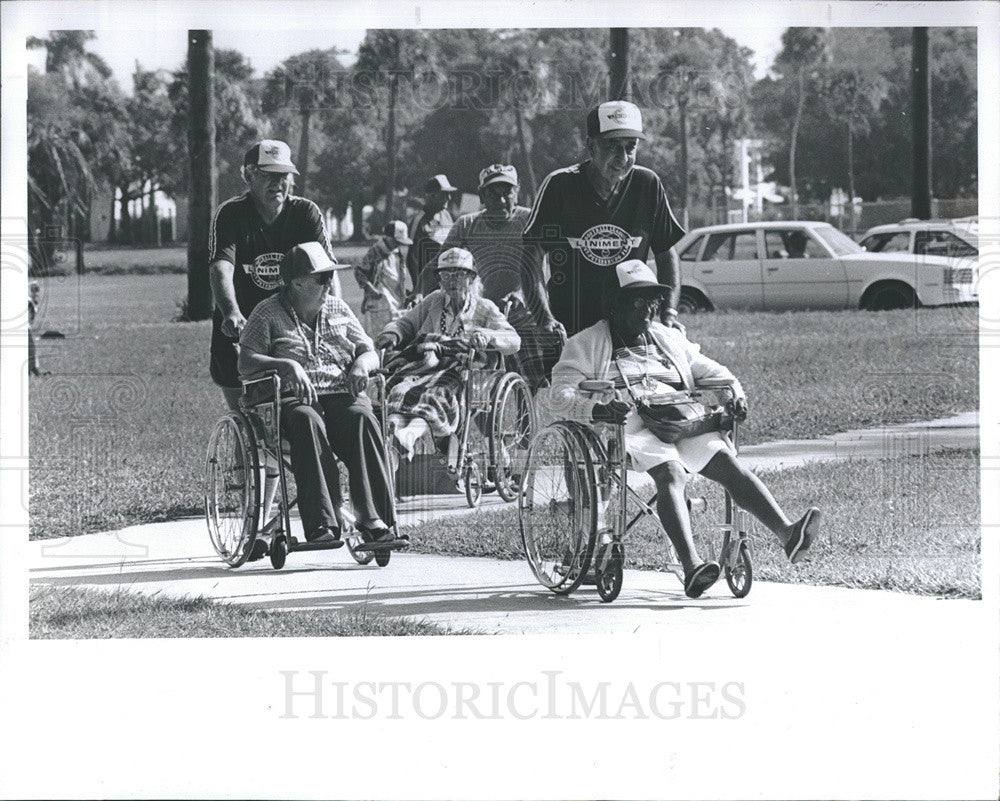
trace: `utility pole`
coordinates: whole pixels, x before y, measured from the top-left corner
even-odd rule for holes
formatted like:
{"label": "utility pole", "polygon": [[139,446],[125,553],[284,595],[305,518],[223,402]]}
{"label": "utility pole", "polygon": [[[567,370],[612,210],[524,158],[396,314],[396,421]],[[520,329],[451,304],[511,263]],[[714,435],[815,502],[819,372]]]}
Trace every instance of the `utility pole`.
{"label": "utility pole", "polygon": [[611,100],[631,100],[632,96],[630,79],[629,45],[628,28],[610,28],[609,78],[609,94]]}
{"label": "utility pole", "polygon": [[188,151],[190,182],[187,266],[188,270],[187,316],[191,320],[208,319],[212,313],[213,300],[209,275],[209,235],[213,211],[217,203],[217,189],[214,108],[214,54],[211,30],[189,30],[187,64],[189,102]]}
{"label": "utility pole", "polygon": [[913,153],[913,184],[911,204],[911,216],[920,219],[930,219],[932,215],[931,205],[932,191],[931,108],[930,83],[930,65],[928,41],[928,27],[914,27],[912,39],[912,93],[911,98]]}

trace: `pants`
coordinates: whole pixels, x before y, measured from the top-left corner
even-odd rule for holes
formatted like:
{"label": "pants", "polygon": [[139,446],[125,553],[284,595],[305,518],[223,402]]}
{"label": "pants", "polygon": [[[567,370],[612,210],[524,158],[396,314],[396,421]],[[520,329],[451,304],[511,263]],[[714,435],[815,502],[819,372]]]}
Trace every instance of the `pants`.
{"label": "pants", "polygon": [[338,459],[348,468],[351,499],[359,524],[380,520],[390,527],[395,523],[393,498],[390,490],[388,468],[385,461],[382,434],[369,399],[365,397],[355,398],[347,393],[321,395],[315,406],[293,403],[282,405],[282,433],[290,444],[292,469],[298,488],[298,503],[304,531],[308,534],[323,526],[339,529],[340,525],[335,511],[340,499]]}

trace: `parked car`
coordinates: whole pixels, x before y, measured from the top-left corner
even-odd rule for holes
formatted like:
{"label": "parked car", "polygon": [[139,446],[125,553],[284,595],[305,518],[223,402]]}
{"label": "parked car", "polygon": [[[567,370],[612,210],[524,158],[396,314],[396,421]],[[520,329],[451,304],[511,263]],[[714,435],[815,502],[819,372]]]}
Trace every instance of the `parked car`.
{"label": "parked car", "polygon": [[922,255],[926,254],[963,257],[978,257],[978,218],[967,218],[952,220],[923,220],[908,218],[899,223],[876,226],[866,232],[859,243],[866,251],[879,253],[900,252]]}
{"label": "parked car", "polygon": [[869,253],[844,234],[825,222],[799,221],[719,225],[693,229],[676,244],[681,263],[682,285],[680,311],[689,313],[718,309],[778,310],[858,308],[876,310],[977,302],[975,262],[949,257],[892,252]]}

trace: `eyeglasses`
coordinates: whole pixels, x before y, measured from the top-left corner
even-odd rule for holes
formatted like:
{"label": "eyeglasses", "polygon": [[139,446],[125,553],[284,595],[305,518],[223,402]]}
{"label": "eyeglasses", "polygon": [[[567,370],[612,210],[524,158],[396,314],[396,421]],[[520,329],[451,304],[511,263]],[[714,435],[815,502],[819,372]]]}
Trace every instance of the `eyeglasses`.
{"label": "eyeglasses", "polygon": [[514,196],[518,193],[518,187],[516,186],[504,183],[497,183],[489,185],[483,189],[483,195],[490,196],[499,199],[507,197]]}
{"label": "eyeglasses", "polygon": [[438,271],[438,276],[446,277],[467,276],[472,277],[474,274],[464,269],[442,269]]}
{"label": "eyeglasses", "polygon": [[661,297],[647,297],[639,296],[631,299],[630,304],[633,309],[637,311],[651,311],[657,314],[662,307],[663,301]]}
{"label": "eyeglasses", "polygon": [[323,273],[315,274],[312,276],[314,281],[317,285],[323,286],[329,284],[332,277],[332,272],[325,272]]}

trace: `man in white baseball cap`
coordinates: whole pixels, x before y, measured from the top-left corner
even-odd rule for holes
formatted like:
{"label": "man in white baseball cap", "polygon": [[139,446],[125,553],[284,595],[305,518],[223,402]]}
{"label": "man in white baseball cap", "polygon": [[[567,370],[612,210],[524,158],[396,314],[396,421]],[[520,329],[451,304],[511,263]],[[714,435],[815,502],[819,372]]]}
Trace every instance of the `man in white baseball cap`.
{"label": "man in white baseball cap", "polygon": [[599,320],[601,315],[600,289],[608,269],[632,258],[645,262],[650,254],[654,256],[660,282],[671,287],[670,299],[662,311],[662,321],[673,323],[680,291],[679,261],[673,246],[685,233],[673,215],[660,178],[652,170],[636,165],[639,141],[646,139],[641,112],[635,104],[625,101],[608,101],[590,110],[586,122],[588,160],[550,173],[542,183],[525,230],[525,243],[539,246],[547,256],[551,276],[546,286],[540,277],[528,291],[528,302],[563,324],[570,336]]}

